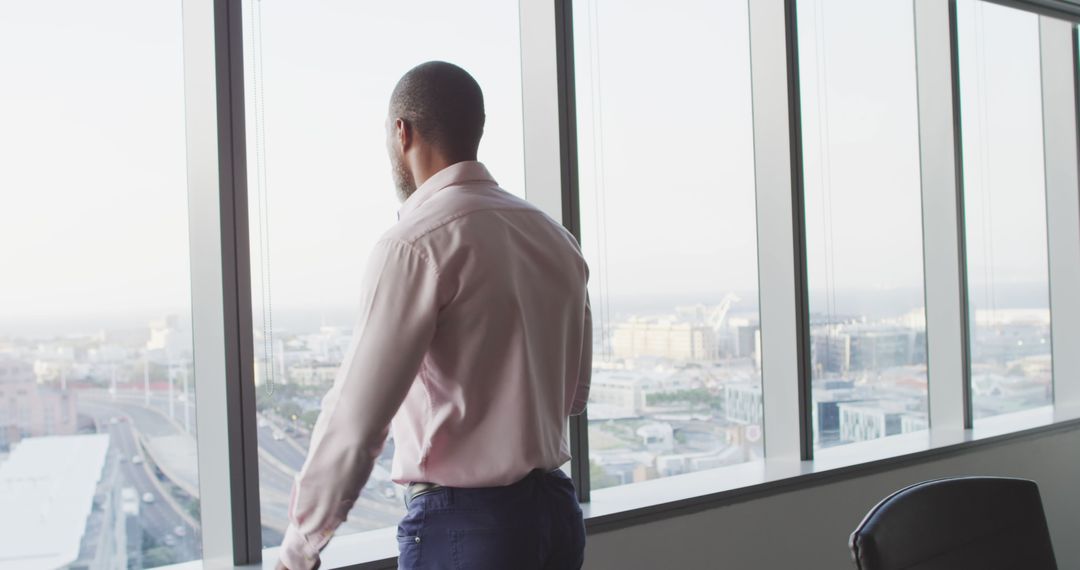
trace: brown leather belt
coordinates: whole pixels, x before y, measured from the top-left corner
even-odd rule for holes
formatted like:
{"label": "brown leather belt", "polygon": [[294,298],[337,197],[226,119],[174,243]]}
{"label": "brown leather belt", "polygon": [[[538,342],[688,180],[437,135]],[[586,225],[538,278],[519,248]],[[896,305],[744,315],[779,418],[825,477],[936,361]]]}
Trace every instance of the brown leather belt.
{"label": "brown leather belt", "polygon": [[405,506],[408,508],[412,500],[418,497],[438,490],[443,488],[443,486],[435,483],[417,482],[408,484],[404,496]]}

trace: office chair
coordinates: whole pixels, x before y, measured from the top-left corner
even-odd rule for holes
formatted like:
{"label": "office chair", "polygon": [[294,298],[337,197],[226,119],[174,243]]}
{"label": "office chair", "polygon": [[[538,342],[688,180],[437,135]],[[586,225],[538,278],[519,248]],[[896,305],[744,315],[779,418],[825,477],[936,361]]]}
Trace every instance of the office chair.
{"label": "office chair", "polygon": [[1031,480],[993,477],[963,477],[925,481],[897,491],[872,508],[850,537],[849,545],[858,570],[1057,570],[1048,528],[1037,485]]}

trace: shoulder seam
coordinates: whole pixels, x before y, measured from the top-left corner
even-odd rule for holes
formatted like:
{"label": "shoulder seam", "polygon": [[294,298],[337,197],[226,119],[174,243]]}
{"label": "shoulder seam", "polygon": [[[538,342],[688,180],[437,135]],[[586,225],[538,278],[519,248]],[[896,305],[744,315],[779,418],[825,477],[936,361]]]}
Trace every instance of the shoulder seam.
{"label": "shoulder seam", "polygon": [[522,207],[487,207],[485,208],[478,208],[453,214],[447,217],[441,219],[430,226],[410,237],[408,243],[412,243],[445,226],[454,221],[469,215],[481,212],[521,212],[533,215],[547,216],[545,213],[537,209]]}

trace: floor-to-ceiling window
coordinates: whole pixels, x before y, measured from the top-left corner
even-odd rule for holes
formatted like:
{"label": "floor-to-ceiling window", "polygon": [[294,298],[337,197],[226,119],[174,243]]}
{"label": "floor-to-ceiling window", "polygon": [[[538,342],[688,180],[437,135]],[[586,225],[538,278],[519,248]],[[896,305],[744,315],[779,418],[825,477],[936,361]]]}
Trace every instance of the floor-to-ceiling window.
{"label": "floor-to-ceiling window", "polygon": [[592,271],[590,287],[594,319],[594,362],[588,413],[590,480],[595,489],[723,466],[763,457],[760,330],[758,317],[754,171],[747,4],[739,1],[628,2],[611,0],[586,0],[574,4],[576,92],[582,245]]}
{"label": "floor-to-ceiling window", "polygon": [[199,379],[193,375],[181,3],[108,0],[5,3],[0,13],[0,303],[0,566],[15,568],[147,568],[201,558],[195,395]]}
{"label": "floor-to-ceiling window", "polygon": [[976,419],[1049,404],[1052,399],[1046,208],[1038,15],[977,0],[962,0],[957,3],[958,46],[963,152],[963,172],[969,308],[970,315],[971,387],[973,414]]}

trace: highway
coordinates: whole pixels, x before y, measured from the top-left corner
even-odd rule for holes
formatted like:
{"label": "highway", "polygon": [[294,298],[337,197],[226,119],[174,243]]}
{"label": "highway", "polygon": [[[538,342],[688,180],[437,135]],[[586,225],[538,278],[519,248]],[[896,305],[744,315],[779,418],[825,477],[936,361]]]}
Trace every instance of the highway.
{"label": "highway", "polygon": [[[303,464],[306,455],[298,448],[306,446],[307,442],[297,442],[284,434],[284,428],[261,416],[258,420],[259,464],[261,507],[264,546],[270,547],[279,544],[287,524],[288,502],[294,477]],[[114,398],[105,391],[87,392],[80,400],[80,409],[86,405],[98,408],[100,413],[128,415],[132,418],[136,429],[149,438],[184,435],[183,402],[174,402],[174,420],[168,418],[168,393],[151,393],[150,408],[145,407],[146,399],[141,390],[119,390]],[[380,461],[383,466],[365,489],[348,519],[339,530],[339,535],[395,525],[405,512],[399,498],[390,495],[394,486],[385,478],[392,446],[388,447]],[[197,466],[192,465],[175,475],[183,479],[181,486],[197,491]],[[189,426],[194,437],[196,409],[192,406]],[[275,432],[279,432],[280,440],[273,437]]]}
{"label": "highway", "polygon": [[[171,550],[175,563],[201,558],[201,542],[196,528],[192,527],[162,496],[162,489],[153,479],[145,463],[133,463],[131,458],[142,455],[131,422],[124,418],[121,410],[82,399],[79,403],[79,412],[92,416],[101,433],[110,434],[111,453],[117,453],[121,458],[119,465],[124,486],[134,488],[139,497],[139,520],[145,533],[159,542],[159,546]],[[142,502],[145,493],[152,493],[156,499],[151,503]],[[186,536],[177,536],[173,530],[182,527]],[[170,546],[164,542],[166,536],[171,536],[175,544]],[[119,418],[115,424],[110,421],[113,417]]]}

